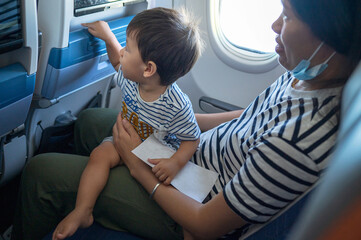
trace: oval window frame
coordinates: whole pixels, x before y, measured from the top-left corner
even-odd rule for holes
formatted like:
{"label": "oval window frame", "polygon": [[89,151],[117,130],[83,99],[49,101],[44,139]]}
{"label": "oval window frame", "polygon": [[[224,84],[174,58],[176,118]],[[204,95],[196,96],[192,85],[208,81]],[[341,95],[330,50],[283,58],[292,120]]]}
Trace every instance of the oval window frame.
{"label": "oval window frame", "polygon": [[278,59],[278,55],[275,53],[269,53],[261,54],[239,48],[230,43],[227,39],[222,32],[220,25],[220,16],[219,12],[220,6],[220,0],[208,0],[207,3],[207,17],[208,33],[211,46],[213,50],[219,59],[227,65],[237,70],[249,73],[264,73],[270,71],[279,66]]}

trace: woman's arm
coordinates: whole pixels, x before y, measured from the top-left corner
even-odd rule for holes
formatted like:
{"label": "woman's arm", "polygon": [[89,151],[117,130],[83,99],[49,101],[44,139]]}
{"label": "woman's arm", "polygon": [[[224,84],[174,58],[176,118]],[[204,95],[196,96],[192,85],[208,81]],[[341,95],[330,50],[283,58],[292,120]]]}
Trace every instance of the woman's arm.
{"label": "woman's arm", "polygon": [[237,118],[242,114],[244,110],[242,109],[243,110],[238,110],[227,112],[220,113],[200,114],[201,113],[195,114],[195,116],[198,124],[202,132],[206,131],[215,127],[221,124],[222,123],[229,121],[235,118]]}
{"label": "woman's arm", "polygon": [[[160,205],[165,212],[194,236],[207,239],[216,238],[227,233],[232,230],[244,225],[245,221],[230,209],[221,193],[205,204],[202,204],[188,197],[171,186],[167,186],[162,184],[157,189],[153,196],[155,201]],[[113,140],[116,148],[122,159],[129,169],[133,177],[150,193],[151,193],[156,185],[159,181],[154,175],[149,167],[134,155],[131,150],[141,143],[139,137],[128,121],[122,119],[119,115],[117,121],[113,129]]]}
{"label": "woman's arm", "polygon": [[[230,209],[225,200],[222,193],[219,194],[204,205],[187,196],[171,186],[168,186],[161,184],[157,189],[153,196],[154,200],[160,205],[165,212],[190,233],[198,239],[211,239],[219,237],[229,232],[234,229],[238,228],[245,224],[245,221],[240,218],[237,214]],[[131,174],[150,193],[158,182],[158,181],[147,166],[132,169]],[[129,161],[139,161],[136,158]]]}

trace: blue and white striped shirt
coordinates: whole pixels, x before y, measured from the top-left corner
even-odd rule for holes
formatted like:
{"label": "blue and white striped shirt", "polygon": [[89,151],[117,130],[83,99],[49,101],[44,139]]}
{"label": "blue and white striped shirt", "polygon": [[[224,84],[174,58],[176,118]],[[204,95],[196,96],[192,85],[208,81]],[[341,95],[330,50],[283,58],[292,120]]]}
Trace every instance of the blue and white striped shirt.
{"label": "blue and white striped shirt", "polygon": [[239,118],[234,119],[202,134],[200,140],[200,147],[191,160],[201,166],[219,173],[219,177],[211,192],[211,197],[222,191],[229,207],[245,220],[251,223],[261,223],[266,221],[298,196],[308,189],[318,178],[327,165],[335,143],[338,127],[339,101],[341,88],[306,91],[295,90],[290,86],[294,79],[287,72],[256,98],[248,107]]}
{"label": "blue and white striped shirt", "polygon": [[117,82],[122,94],[122,110],[123,116],[129,120],[138,132],[140,136],[143,140],[153,133],[160,141],[176,149],[179,147],[180,141],[189,140],[195,140],[199,138],[200,134],[200,130],[196,121],[190,100],[187,95],[183,93],[176,83],[174,83],[167,87],[166,91],[156,100],[152,102],[147,102],[142,99],[139,93],[138,83],[129,80],[124,78],[120,70],[118,74],[118,78]]}

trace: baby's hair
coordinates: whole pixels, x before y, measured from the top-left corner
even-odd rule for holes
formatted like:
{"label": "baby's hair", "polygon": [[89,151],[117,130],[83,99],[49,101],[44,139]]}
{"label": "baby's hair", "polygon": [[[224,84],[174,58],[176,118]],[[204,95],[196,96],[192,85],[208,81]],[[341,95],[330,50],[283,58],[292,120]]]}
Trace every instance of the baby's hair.
{"label": "baby's hair", "polygon": [[127,37],[133,37],[137,43],[143,62],[152,61],[157,65],[157,71],[161,80],[161,84],[166,86],[171,84],[190,71],[201,54],[203,45],[198,28],[198,23],[191,14],[184,9],[176,10],[165,8],[153,8],[142,12],[136,15],[129,24],[127,30]]}

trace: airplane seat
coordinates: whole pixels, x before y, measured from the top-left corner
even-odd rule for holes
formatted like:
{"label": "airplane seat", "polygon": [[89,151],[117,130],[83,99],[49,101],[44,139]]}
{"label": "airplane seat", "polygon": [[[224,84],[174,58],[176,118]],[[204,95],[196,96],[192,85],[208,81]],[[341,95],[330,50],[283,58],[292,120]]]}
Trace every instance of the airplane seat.
{"label": "airplane seat", "polygon": [[38,49],[38,33],[36,13],[36,0],[4,0],[0,5],[0,185],[4,184],[20,173],[25,163],[27,155],[26,151],[27,147],[26,142],[25,127],[25,123],[29,110],[34,90],[37,65]]}
{"label": "airplane seat", "polygon": [[[107,102],[110,98],[113,77],[116,72],[108,58],[105,43],[101,40],[92,36],[85,27],[81,27],[81,23],[103,20],[108,22],[111,29],[123,47],[126,39],[126,28],[134,15],[147,8],[147,0],[101,0],[97,1],[89,0],[38,0],[37,8],[40,45],[39,52],[38,72],[36,79],[31,115],[29,120],[30,130],[29,157],[39,153],[41,149],[53,150],[53,146],[72,145],[57,142],[72,134],[72,119],[76,119],[76,115],[85,108],[95,99],[99,102],[95,104],[100,107],[109,107]],[[69,121],[66,126],[59,126],[56,120],[65,116],[70,115]],[[68,149],[61,149],[58,151],[68,151]],[[58,134],[64,134],[59,137]]]}
{"label": "airplane seat", "polygon": [[326,172],[319,186],[316,190],[309,202],[303,210],[301,215],[290,234],[290,239],[294,240],[317,239],[331,240],[336,239],[361,239],[361,232],[360,228],[361,214],[361,149],[360,145],[361,141],[361,61],[344,88],[343,95],[341,113],[341,125],[338,137],[338,143],[334,155]]}
{"label": "airplane seat", "polygon": [[[117,11],[110,11],[114,5],[98,6],[92,3],[97,1],[89,1],[68,0],[64,1],[52,0],[38,0],[38,10],[39,28],[42,37],[39,64],[39,73],[37,77],[35,92],[37,99],[46,99],[50,101],[60,98],[84,87],[90,84],[103,79],[115,73],[115,72],[107,57],[105,43],[101,40],[93,37],[80,23],[100,20],[108,20],[111,28],[120,43],[125,46],[125,31],[127,26],[134,14],[145,8],[143,3],[140,8],[129,5],[133,9],[117,6]],[[116,2],[114,1],[98,1],[99,2]],[[129,4],[132,1],[125,1]],[[123,4],[121,0],[119,4]]]}

